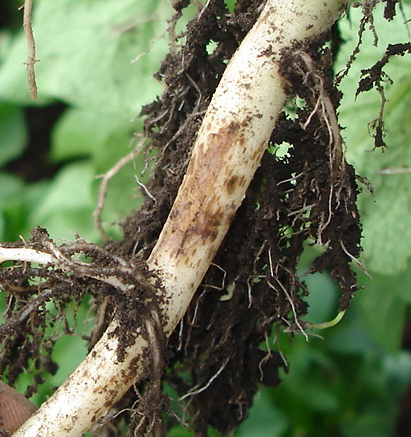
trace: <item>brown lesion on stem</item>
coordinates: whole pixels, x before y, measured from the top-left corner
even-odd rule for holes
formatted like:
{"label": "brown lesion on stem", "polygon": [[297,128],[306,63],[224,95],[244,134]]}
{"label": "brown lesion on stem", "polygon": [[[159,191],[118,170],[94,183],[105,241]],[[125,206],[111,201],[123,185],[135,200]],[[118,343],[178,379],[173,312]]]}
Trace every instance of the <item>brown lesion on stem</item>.
{"label": "brown lesion on stem", "polygon": [[[238,184],[242,184],[242,177],[233,170],[228,176],[224,170],[227,166],[228,154],[233,153],[233,143],[240,141],[241,137],[238,132],[243,128],[240,123],[231,122],[226,126],[221,127],[217,132],[209,132],[206,143],[197,144],[194,151],[180,191],[184,192],[184,196],[177,196],[170,215],[170,226],[166,226],[162,239],[168,246],[173,248],[173,257],[177,260],[182,253],[188,255],[199,240],[212,242],[216,241],[215,251],[219,245],[219,236],[224,234],[229,225],[236,210],[235,202],[228,203],[223,199],[228,197],[221,191],[233,192]],[[210,259],[214,256],[215,252],[210,253]]]}
{"label": "brown lesion on stem", "polygon": [[[168,218],[159,239],[148,260],[148,269],[160,277],[170,299],[174,300],[172,312],[168,315],[169,325],[164,329],[169,332],[174,322],[178,321],[196,290],[227,232],[235,215],[245,196],[246,188],[259,164],[266,145],[266,141],[254,139],[255,119],[248,108],[244,111],[243,104],[237,104],[222,111],[220,117],[216,113],[216,107],[211,106],[198,133],[188,168]],[[170,282],[178,278],[177,286]]]}

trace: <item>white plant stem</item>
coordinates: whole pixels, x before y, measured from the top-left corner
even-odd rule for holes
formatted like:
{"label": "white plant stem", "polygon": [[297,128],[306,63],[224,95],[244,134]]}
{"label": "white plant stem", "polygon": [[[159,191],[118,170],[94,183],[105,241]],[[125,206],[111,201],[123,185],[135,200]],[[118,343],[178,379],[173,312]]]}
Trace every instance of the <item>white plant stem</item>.
{"label": "white plant stem", "polygon": [[[299,41],[316,36],[329,28],[339,16],[346,4],[345,0],[268,0],[256,24],[246,37],[227,68],[205,116],[194,146],[188,170],[158,242],[148,261],[149,266],[164,283],[162,313],[166,322],[165,331],[168,336],[182,317],[219,247],[242,200],[265,151],[274,125],[287,97],[284,90],[284,80],[279,71],[280,51]],[[15,433],[12,437],[79,437],[118,400],[140,376],[144,365],[142,352],[148,346],[145,339],[137,337],[135,344],[127,349],[124,363],[117,360],[118,339],[112,334],[117,325],[113,323],[85,360],[47,402]]]}
{"label": "white plant stem", "polygon": [[37,263],[43,265],[48,265],[46,264],[55,265],[56,260],[51,254],[40,251],[34,249],[24,248],[9,248],[0,246],[0,264],[6,261],[17,261],[33,263]]}

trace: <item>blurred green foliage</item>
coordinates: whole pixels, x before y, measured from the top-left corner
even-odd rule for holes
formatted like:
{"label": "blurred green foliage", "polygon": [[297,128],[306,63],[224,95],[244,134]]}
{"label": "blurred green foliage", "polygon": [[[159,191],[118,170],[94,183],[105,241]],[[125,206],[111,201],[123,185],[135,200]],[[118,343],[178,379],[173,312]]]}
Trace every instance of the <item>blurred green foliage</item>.
{"label": "blurred green foliage", "polygon": [[[1,213],[0,218],[0,240],[15,240],[20,235],[27,237],[33,227],[40,225],[48,229],[53,238],[72,238],[77,231],[86,239],[98,241],[91,214],[96,204],[98,182],[94,176],[103,174],[133,148],[133,134],[142,132],[142,122],[136,118],[143,104],[149,103],[161,90],[161,86],[153,77],[167,51],[166,30],[172,7],[165,1],[108,0],[104,2],[67,0],[60,2],[41,0],[35,2],[33,24],[37,49],[36,78],[39,91],[37,101],[30,100],[24,63],[27,56],[27,44],[22,31],[8,28],[0,29],[0,165],[4,165],[21,155],[27,145],[27,130],[24,119],[24,108],[34,105],[39,107],[62,101],[67,107],[56,123],[51,134],[51,147],[49,159],[61,166],[61,171],[51,179],[27,184],[20,180],[11,180],[14,176],[2,171],[1,177],[10,178],[0,194]],[[141,203],[137,184],[129,183],[144,165],[137,161],[134,166],[130,164],[112,180],[103,217],[107,223],[118,221]]]}
{"label": "blurred green foliage", "polygon": [[[142,105],[149,102],[161,93],[161,85],[152,78],[167,50],[166,24],[172,10],[168,0],[106,0],[102,3],[91,0],[36,0],[33,22],[39,60],[36,69],[39,97],[37,101],[30,101],[24,63],[28,53],[22,31],[17,25],[16,1],[8,0],[1,7],[9,20],[0,31],[0,241],[14,241],[20,236],[27,238],[31,229],[37,226],[46,227],[54,239],[72,239],[76,233],[89,240],[100,242],[91,217],[97,198],[98,181],[95,176],[104,173],[133,147],[134,134],[142,131],[141,121],[136,119]],[[364,233],[362,263],[372,278],[358,271],[363,287],[341,324],[327,331],[311,333],[308,343],[303,336],[282,334],[275,340],[290,366],[290,373],[282,375],[283,383],[279,389],[260,389],[249,418],[234,434],[238,437],[252,436],[269,437],[303,436],[386,437],[393,436],[398,412],[398,402],[411,381],[411,354],[401,348],[401,340],[411,301],[411,226],[411,173],[381,175],[380,169],[411,167],[411,94],[410,57],[393,57],[385,70],[393,82],[385,81],[384,88],[388,99],[385,114],[387,150],[373,150],[369,124],[378,116],[380,97],[376,90],[354,97],[362,69],[370,68],[384,54],[387,44],[410,41],[409,30],[404,23],[411,15],[411,8],[408,1],[402,4],[403,11],[391,23],[382,19],[382,5],[377,5],[375,17],[378,45],[374,47],[374,35],[368,28],[363,37],[363,45],[349,74],[340,85],[344,95],[340,110],[340,119],[346,144],[348,161],[354,165],[358,174],[368,179],[374,188],[374,195],[363,185],[359,201]],[[61,102],[66,106],[50,134],[51,148],[47,158],[60,169],[53,175],[29,181],[22,175],[6,169],[31,146],[26,116],[28,107],[40,108]],[[103,218],[106,223],[116,223],[139,206],[141,199],[133,176],[141,172],[143,164],[138,161],[125,167],[111,182]],[[60,384],[87,353],[80,336],[88,329],[86,304],[77,315],[76,328],[71,336],[64,335],[58,340],[54,355],[61,369],[46,385],[44,390]],[[314,323],[330,320],[335,316],[338,304],[338,291],[327,273],[306,278],[310,292],[308,321]],[[341,20],[340,26],[344,41],[335,70],[341,70],[357,42],[360,9],[352,9],[348,17]],[[310,249],[301,263],[301,272],[307,271],[316,250]],[[175,437],[189,436],[193,434],[177,425],[168,435]],[[111,236],[120,237],[119,227],[111,226]],[[195,8],[191,7],[185,13],[188,18],[194,14]],[[235,0],[225,2],[232,11]],[[46,390],[34,400],[45,399]]]}

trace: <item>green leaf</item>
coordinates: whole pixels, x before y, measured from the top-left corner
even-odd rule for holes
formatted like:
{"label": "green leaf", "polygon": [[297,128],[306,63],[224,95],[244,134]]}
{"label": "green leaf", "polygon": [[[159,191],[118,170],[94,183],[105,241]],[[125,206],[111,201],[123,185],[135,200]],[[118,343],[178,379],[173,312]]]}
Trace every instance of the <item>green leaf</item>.
{"label": "green leaf", "polygon": [[[143,103],[147,103],[162,88],[154,79],[146,80],[158,69],[167,49],[167,43],[163,40],[151,41],[165,33],[167,26],[166,18],[171,14],[171,6],[166,2],[123,0],[106,0],[102,2],[91,0],[39,0],[36,5],[33,21],[33,26],[39,62],[35,65],[38,89],[40,98],[56,98],[76,106],[97,107],[111,112],[119,110],[128,113],[128,118],[135,116]],[[22,65],[28,54],[22,31],[5,57],[5,61],[0,71],[0,97],[27,102],[28,89],[25,69]],[[130,62],[149,49],[150,53],[134,63]]]}
{"label": "green leaf", "polygon": [[394,398],[400,396],[402,396],[407,389],[411,379],[411,353],[406,350],[401,350],[400,353],[387,355],[384,360],[383,365],[383,371],[389,385],[390,389],[389,393],[386,394]]}
{"label": "green leaf", "polygon": [[234,0],[225,0],[225,2],[226,6],[229,11],[229,12],[233,12],[235,5],[236,1]]}
{"label": "green leaf", "polygon": [[289,426],[288,420],[285,414],[276,406],[272,405],[270,390],[264,389],[256,395],[253,407],[250,412],[250,415],[247,419],[235,432],[235,437],[262,436],[282,436]]}
{"label": "green leaf", "polygon": [[[122,112],[118,113],[111,113],[97,110],[93,111],[86,107],[74,108],[67,110],[57,123],[53,131],[52,142],[52,156],[54,160],[59,161],[80,157],[95,155],[97,158],[102,151],[105,157],[99,160],[106,158],[108,153],[114,154],[118,157],[127,153],[127,146],[132,136],[132,126],[127,121]],[[107,140],[114,132],[118,135],[123,133],[123,149],[117,144],[107,144]],[[105,151],[108,147],[109,151]],[[115,161],[110,161],[114,164]]]}
{"label": "green leaf", "polygon": [[0,171],[0,188],[1,186],[0,195],[0,206],[2,206],[11,200],[15,199],[20,197],[24,189],[24,185],[22,181],[17,177]]}
{"label": "green leaf", "polygon": [[14,103],[27,104],[31,101],[30,97],[26,70],[24,63],[27,58],[27,45],[22,31],[16,36],[10,38],[8,47],[4,51],[1,64],[0,65],[0,99]]}
{"label": "green leaf", "polygon": [[382,285],[386,287],[391,292],[397,296],[404,302],[411,305],[411,260],[409,260],[407,268],[401,273],[394,276],[395,277],[390,276],[374,275],[375,281],[381,281]]}
{"label": "green leaf", "polygon": [[15,176],[4,173],[0,173],[0,206],[1,210],[0,217],[0,236],[1,242],[10,238],[10,228],[16,224],[17,220],[10,221],[9,213],[8,211],[13,204],[18,205],[18,209],[21,210],[21,208],[24,203],[25,188],[23,182]]}
{"label": "green leaf", "polygon": [[25,147],[27,134],[26,133],[26,128],[23,113],[21,108],[10,104],[2,103],[0,106],[0,166],[16,158],[21,154]]}
{"label": "green leaf", "polygon": [[5,219],[1,210],[0,212],[0,241],[4,241],[4,236],[6,224],[5,223]]}
{"label": "green leaf", "polygon": [[25,238],[30,238],[30,231],[32,227],[29,226],[29,218],[33,208],[33,197],[36,198],[39,193],[44,192],[44,187],[39,187],[37,183],[35,186],[25,186],[14,198],[10,199],[1,206],[4,223],[2,239],[4,241],[17,241],[21,235]]}
{"label": "green leaf", "polygon": [[[361,414],[344,421],[341,425],[342,431],[342,435],[345,437],[362,437],[366,436],[379,437],[387,437],[393,435],[394,427],[394,416],[395,412],[391,405],[382,405],[384,406],[369,407]],[[386,409],[391,406],[390,410]]]}
{"label": "green leaf", "polygon": [[363,234],[364,238],[362,243],[364,251],[363,259],[366,269],[388,275],[398,274],[406,269],[408,260],[411,255],[411,229],[408,218],[411,217],[411,174],[409,175],[397,175],[387,176],[383,184],[376,189],[376,200],[374,204],[363,207]]}
{"label": "green leaf", "polygon": [[175,425],[168,433],[168,437],[192,437],[192,431],[185,428],[181,425]]}
{"label": "green leaf", "polygon": [[70,211],[77,208],[88,207],[92,204],[93,200],[88,187],[93,177],[93,167],[87,162],[82,162],[65,166],[63,170],[58,174],[53,183],[48,194],[42,203],[37,208],[35,216],[40,219],[57,210]]}
{"label": "green leaf", "polygon": [[396,352],[400,349],[406,310],[406,303],[397,294],[397,287],[409,286],[409,284],[401,284],[402,280],[402,275],[390,276],[375,274],[374,278],[364,278],[363,282],[365,290],[359,293],[357,299],[368,332],[373,339],[388,352]]}
{"label": "green leaf", "polygon": [[72,239],[75,234],[81,232],[82,237],[89,239],[96,238],[96,233],[92,219],[92,214],[95,204],[95,200],[91,193],[90,187],[94,177],[95,171],[93,166],[88,162],[81,162],[69,165],[66,165],[55,178],[46,195],[39,201],[30,218],[30,224],[32,228],[39,226],[45,227],[53,238]]}
{"label": "green leaf", "polygon": [[411,260],[409,260],[407,267],[404,271],[395,275],[385,275],[378,273],[371,272],[373,278],[364,278],[360,280],[365,289],[365,294],[372,293],[374,289],[385,290],[385,293],[392,295],[400,299],[403,303],[411,304]]}

